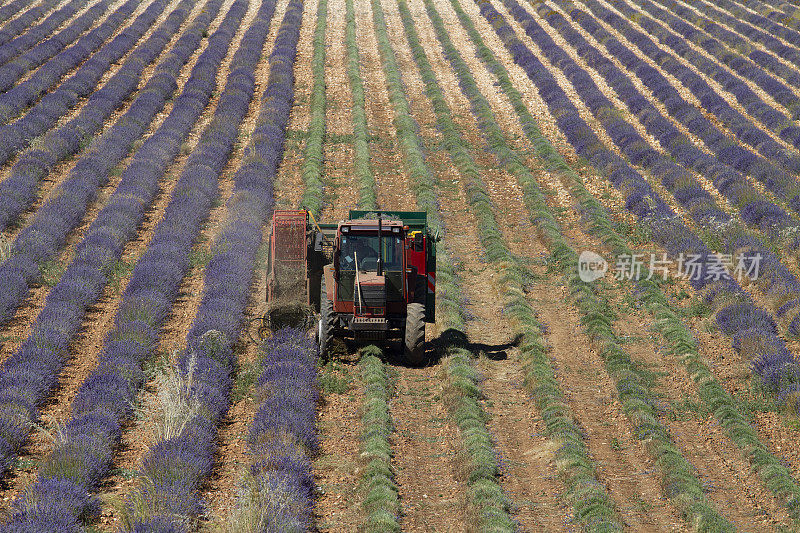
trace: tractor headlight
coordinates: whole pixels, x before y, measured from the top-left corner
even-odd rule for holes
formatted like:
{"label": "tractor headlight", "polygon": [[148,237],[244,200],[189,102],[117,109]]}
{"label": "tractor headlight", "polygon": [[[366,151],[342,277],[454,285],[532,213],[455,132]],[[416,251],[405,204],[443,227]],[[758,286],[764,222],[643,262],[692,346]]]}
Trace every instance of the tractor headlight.
{"label": "tractor headlight", "polygon": [[344,233],[349,233],[349,226],[342,226],[341,228],[341,232]]}

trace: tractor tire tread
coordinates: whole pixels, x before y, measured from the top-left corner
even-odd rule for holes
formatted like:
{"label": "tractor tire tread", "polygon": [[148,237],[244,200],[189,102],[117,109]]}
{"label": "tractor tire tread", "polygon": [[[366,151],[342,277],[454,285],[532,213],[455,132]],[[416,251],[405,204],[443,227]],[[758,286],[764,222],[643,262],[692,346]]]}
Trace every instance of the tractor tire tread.
{"label": "tractor tire tread", "polygon": [[408,305],[404,338],[404,358],[407,363],[415,366],[423,363],[425,354],[424,343],[425,345],[425,309],[423,304],[419,303],[412,303]]}

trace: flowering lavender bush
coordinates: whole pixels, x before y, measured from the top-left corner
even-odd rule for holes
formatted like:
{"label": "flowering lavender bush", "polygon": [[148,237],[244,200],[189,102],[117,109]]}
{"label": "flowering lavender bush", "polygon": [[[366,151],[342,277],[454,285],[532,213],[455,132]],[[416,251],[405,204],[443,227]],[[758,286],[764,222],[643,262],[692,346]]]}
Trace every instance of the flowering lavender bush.
{"label": "flowering lavender bush", "polygon": [[[727,48],[715,38],[707,34],[649,0],[639,0],[639,5],[661,21],[667,24],[675,31],[689,41],[697,45],[733,71],[758,85],[777,102],[789,110],[793,118],[797,118],[800,111],[800,101],[788,85],[768,74],[754,62]],[[685,16],[689,10],[667,2],[659,2],[677,10],[680,15]]]}
{"label": "flowering lavender bush", "polygon": [[[167,6],[166,2],[153,2],[132,22],[110,42],[105,43],[133,13],[141,0],[128,0],[100,25],[84,36],[73,45],[57,55],[39,69],[27,80],[0,96],[0,123],[6,124],[34,103],[71,70],[80,65],[79,69],[37,106],[29,111],[36,111],[45,118],[52,117],[52,113],[64,112],[93,91],[105,71],[132,49],[141,37],[155,22]],[[8,124],[0,129],[5,133],[17,130],[16,135],[0,144],[0,162],[5,162],[31,139],[20,132],[19,124],[11,129]]]}
{"label": "flowering lavender bush", "polygon": [[46,0],[29,9],[13,20],[5,24],[0,30],[0,45],[4,45],[19,35],[29,27],[33,23],[58,4],[58,0]]}
{"label": "flowering lavender bush", "polygon": [[278,332],[262,346],[261,373],[254,387],[254,395],[259,405],[248,435],[248,445],[251,459],[250,470],[245,474],[237,501],[237,506],[229,519],[229,530],[234,531],[275,531],[298,532],[306,531],[312,526],[313,495],[314,481],[311,472],[310,458],[317,452],[316,421],[316,408],[319,396],[316,380],[317,366],[317,346],[305,330],[286,328]]}
{"label": "flowering lavender bush", "polygon": [[[672,50],[680,57],[686,59],[699,70],[716,81],[735,97],[739,104],[746,110],[749,115],[754,117],[768,129],[778,134],[783,139],[796,147],[800,147],[800,128],[795,125],[786,114],[767,104],[737,77],[732,75],[715,59],[711,59],[690,47],[685,39],[664,27],[657,21],[640,10],[635,10],[623,1],[612,0],[611,4],[626,16],[635,13],[638,25]],[[619,15],[609,14],[601,18],[610,23],[619,19]],[[643,40],[643,36],[631,41],[638,47]],[[679,77],[682,83],[688,85],[686,76],[682,73]],[[586,3],[594,9],[593,3]]]}
{"label": "flowering lavender bush", "polygon": [[[33,70],[54,56],[79,37],[96,22],[99,17],[108,10],[111,5],[111,0],[103,0],[93,5],[53,37],[38,42],[41,37],[32,43],[37,44],[25,52],[21,47],[16,47],[0,56],[0,91],[6,91],[14,85],[20,78]],[[10,59],[18,55],[14,60]]]}
{"label": "flowering lavender bush", "polygon": [[[196,317],[187,338],[187,349],[179,356],[177,371],[184,376],[192,371],[192,387],[186,393],[201,405],[200,412],[191,419],[182,434],[155,443],[146,454],[142,469],[144,483],[129,501],[133,517],[131,530],[155,518],[174,521],[176,527],[184,527],[200,510],[199,490],[201,482],[212,471],[216,426],[228,410],[235,364],[233,348],[242,327],[264,223],[273,205],[273,182],[283,151],[283,144],[294,92],[293,68],[303,11],[302,0],[291,0],[282,21],[270,58],[270,73],[257,123],[241,165],[234,176],[234,191],[226,205],[228,214],[213,244],[213,256],[206,269],[204,294]],[[234,80],[239,86],[246,85],[252,93],[254,86],[251,69],[231,69],[243,79]],[[176,485],[168,472],[181,471],[181,486]],[[243,99],[237,116],[244,117],[248,101]],[[236,129],[225,139],[230,147],[235,140]],[[250,58],[257,63],[258,53],[250,50]]]}
{"label": "flowering lavender bush", "polygon": [[[54,256],[63,244],[69,232],[79,225],[99,187],[106,183],[113,168],[121,161],[177,88],[175,78],[196,49],[211,19],[210,15],[219,9],[218,2],[210,3],[210,12],[200,16],[175,44],[170,55],[156,68],[153,76],[131,104],[127,112],[102,136],[92,144],[87,154],[80,158],[65,182],[58,187],[57,193],[40,208],[30,225],[20,232],[12,247],[12,260],[1,265],[0,269],[12,277],[16,285],[0,305],[0,321],[11,317],[25,294],[24,287],[39,278],[31,265],[43,265]],[[18,189],[14,190],[17,201],[24,193],[25,184],[30,187],[29,196],[35,195],[35,176],[28,172],[17,174],[13,173],[5,182],[7,191],[17,185]],[[23,209],[26,204],[16,203],[14,199],[6,198],[0,204],[7,208],[5,214]],[[153,34],[164,40],[173,28],[174,20]],[[135,226],[128,229],[128,240],[132,236]],[[102,254],[95,258],[102,263],[104,259]],[[32,178],[34,182],[24,183]]]}
{"label": "flowering lavender bush", "polygon": [[13,0],[13,1],[0,7],[0,23],[4,22],[13,16],[19,13],[24,9],[30,5],[34,3],[34,0]]}
{"label": "flowering lavender bush", "polygon": [[[66,424],[66,438],[42,466],[38,486],[56,479],[80,487],[85,491],[93,489],[107,473],[111,462],[113,448],[120,440],[122,422],[132,415],[131,405],[144,382],[143,365],[152,354],[158,339],[158,332],[177,294],[178,286],[188,267],[188,253],[202,220],[202,214],[195,213],[195,226],[183,226],[186,213],[180,206],[197,191],[211,190],[204,175],[193,177],[200,160],[196,157],[176,185],[176,191],[146,253],[137,264],[122,300],[113,331],[108,336],[97,367],[80,387],[72,406],[73,418]],[[76,253],[76,258],[70,268],[82,266],[82,272],[93,272],[105,282],[105,268],[118,257],[125,242],[133,236],[136,226],[158,191],[158,179],[179,150],[181,140],[185,138],[211,98],[218,69],[247,10],[247,2],[240,1],[233,4],[196,63],[181,95],[176,99],[172,111],[160,127],[142,146],[125,172],[118,190],[98,216]],[[233,65],[253,68],[254,62],[243,61],[265,38],[274,3],[265,3],[245,37]],[[45,516],[26,503],[27,495],[19,499],[12,523],[36,522]],[[219,10],[222,2],[212,0],[190,31],[201,34]],[[208,213],[214,195],[207,195],[195,207]],[[71,502],[64,502],[62,512],[72,512]],[[208,137],[203,136],[198,151],[202,149]],[[180,236],[180,229],[189,232],[186,237]]]}
{"label": "flowering lavender bush", "polygon": [[[23,34],[1,45],[0,46],[0,64],[6,63],[11,59],[34,46],[58,28],[63,22],[72,17],[87,4],[87,0],[72,0],[48,16],[41,22],[35,26],[27,29]],[[0,30],[0,35],[3,35],[4,30]]]}

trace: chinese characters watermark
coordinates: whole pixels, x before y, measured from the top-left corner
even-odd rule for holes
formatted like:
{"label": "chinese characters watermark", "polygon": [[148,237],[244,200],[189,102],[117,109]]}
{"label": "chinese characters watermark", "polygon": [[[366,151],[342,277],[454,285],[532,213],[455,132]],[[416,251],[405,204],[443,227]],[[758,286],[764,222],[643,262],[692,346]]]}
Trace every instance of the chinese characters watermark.
{"label": "chinese characters watermark", "polygon": [[604,277],[610,267],[616,280],[648,280],[654,277],[660,277],[665,280],[671,275],[691,281],[707,280],[714,281],[731,278],[741,281],[745,278],[753,280],[758,279],[762,257],[761,253],[749,254],[710,254],[706,255],[696,254],[681,254],[671,258],[665,253],[660,254],[652,253],[648,257],[645,253],[619,254],[611,269],[608,262],[597,253],[590,251],[585,251],[580,254],[578,264],[579,278],[585,282],[591,282]]}

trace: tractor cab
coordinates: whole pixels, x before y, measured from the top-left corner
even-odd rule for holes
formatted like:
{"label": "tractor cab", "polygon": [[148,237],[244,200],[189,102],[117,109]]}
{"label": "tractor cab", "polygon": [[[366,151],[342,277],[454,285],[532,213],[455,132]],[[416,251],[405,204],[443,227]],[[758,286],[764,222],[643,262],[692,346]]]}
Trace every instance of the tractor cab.
{"label": "tractor cab", "polygon": [[[435,322],[435,239],[427,230],[426,212],[351,211],[348,219],[335,224],[318,224],[306,211],[277,211],[273,215],[268,300],[274,323],[277,315],[293,317],[290,306],[280,300],[277,295],[290,299],[303,299],[309,312],[319,312],[318,335],[321,350],[324,354],[332,337],[350,338],[356,341],[375,342],[398,338],[403,340],[406,357],[411,362],[419,362],[424,354],[425,324]],[[280,275],[283,271],[291,272],[293,276]]]}

